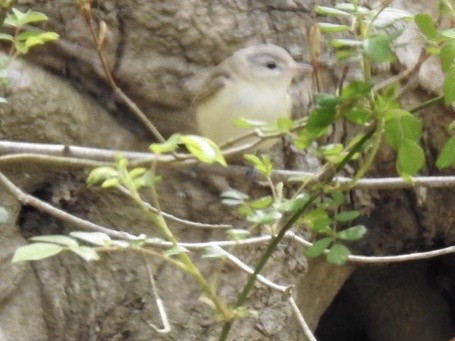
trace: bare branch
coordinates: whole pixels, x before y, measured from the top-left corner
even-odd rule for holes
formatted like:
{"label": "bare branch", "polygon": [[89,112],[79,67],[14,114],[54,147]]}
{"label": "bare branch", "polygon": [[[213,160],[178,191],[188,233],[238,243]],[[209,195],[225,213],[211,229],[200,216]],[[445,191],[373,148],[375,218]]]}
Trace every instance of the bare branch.
{"label": "bare branch", "polygon": [[298,321],[308,340],[309,341],[317,341],[311,330],[306,322],[295,301],[291,295],[287,300],[296,316]]}

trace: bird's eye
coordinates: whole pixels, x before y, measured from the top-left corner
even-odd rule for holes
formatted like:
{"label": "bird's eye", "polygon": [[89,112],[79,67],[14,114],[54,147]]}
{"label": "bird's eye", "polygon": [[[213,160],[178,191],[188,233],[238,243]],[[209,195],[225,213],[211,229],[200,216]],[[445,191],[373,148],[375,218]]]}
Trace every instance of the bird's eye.
{"label": "bird's eye", "polygon": [[272,70],[277,68],[277,63],[274,61],[268,61],[266,64],[266,66],[267,68]]}

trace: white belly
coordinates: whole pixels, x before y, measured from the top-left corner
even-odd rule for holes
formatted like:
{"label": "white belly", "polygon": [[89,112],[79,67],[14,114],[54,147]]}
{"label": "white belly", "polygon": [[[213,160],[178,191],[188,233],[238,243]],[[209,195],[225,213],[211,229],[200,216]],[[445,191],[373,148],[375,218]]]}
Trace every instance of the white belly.
{"label": "white belly", "polygon": [[[242,82],[242,84],[229,83],[214,97],[199,106],[197,113],[198,126],[201,134],[213,140],[218,144],[225,142],[248,132],[248,129],[235,127],[233,123],[234,118],[241,117],[252,120],[258,120],[274,123],[279,117],[291,115],[291,101],[286,88],[280,89],[268,87],[259,88],[253,87],[248,83]],[[239,92],[239,88],[244,90]]]}

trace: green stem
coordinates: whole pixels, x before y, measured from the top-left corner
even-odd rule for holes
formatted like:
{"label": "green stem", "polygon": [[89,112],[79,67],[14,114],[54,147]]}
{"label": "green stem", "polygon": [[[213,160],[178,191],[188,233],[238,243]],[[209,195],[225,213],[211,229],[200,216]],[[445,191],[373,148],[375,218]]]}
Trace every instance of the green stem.
{"label": "green stem", "polygon": [[442,95],[437,97],[436,97],[429,100],[425,102],[410,110],[408,111],[413,114],[414,114],[421,110],[422,110],[433,105],[440,104],[444,103],[444,96]]}
{"label": "green stem", "polygon": [[[315,201],[323,192],[323,186],[319,186],[311,195],[308,201],[296,212],[292,216],[283,226],[277,235],[273,237],[258,262],[253,273],[249,276],[246,284],[237,298],[236,307],[240,307],[245,303],[246,299],[256,280],[257,276],[262,270],[267,262],[286,233],[296,222],[311,206]],[[343,160],[337,166],[332,176],[328,177],[320,176],[323,180],[325,184],[330,182],[338,171],[342,169],[347,162],[351,159],[353,155],[359,151],[365,143],[369,140],[376,130],[374,128],[364,135],[352,148]],[[233,321],[229,319],[224,325],[219,340],[224,341],[226,340],[232,325]]]}

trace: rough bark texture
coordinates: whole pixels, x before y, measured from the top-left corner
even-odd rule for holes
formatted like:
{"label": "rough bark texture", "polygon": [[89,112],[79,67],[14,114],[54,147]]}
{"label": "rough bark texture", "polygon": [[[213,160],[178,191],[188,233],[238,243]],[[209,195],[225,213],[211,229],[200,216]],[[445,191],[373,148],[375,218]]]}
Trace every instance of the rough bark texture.
{"label": "rough bark texture", "polygon": [[[0,236],[0,339],[15,340],[216,340],[221,326],[213,317],[210,309],[199,301],[200,290],[190,278],[169,265],[150,259],[160,293],[168,310],[173,330],[167,337],[159,336],[149,324],[159,324],[144,259],[133,253],[105,255],[100,262],[87,264],[75,256],[66,254],[43,261],[16,266],[9,263],[12,251],[32,235],[69,233],[74,227],[26,207],[22,207],[2,188],[2,204],[12,216]],[[137,103],[165,134],[185,130],[187,126],[185,113],[201,73],[244,45],[267,42],[283,46],[298,60],[308,60],[307,33],[313,22],[311,11],[316,1],[213,1],[113,0],[93,2],[94,25],[103,19],[108,27],[104,49],[115,79],[128,96]],[[22,1],[18,5],[45,12],[51,19],[44,29],[57,31],[63,37],[60,43],[36,49],[29,58],[34,64],[18,60],[9,67],[11,82],[5,94],[9,104],[0,106],[0,136],[5,139],[72,144],[128,150],[145,150],[151,138],[126,108],[114,101],[106,84],[84,20],[74,0]],[[444,340],[454,333],[446,302],[453,303],[455,282],[448,269],[454,265],[452,259],[411,267],[398,265],[390,269],[364,268],[358,270],[343,290],[361,311],[357,332],[372,340],[391,340],[398,335],[400,340]],[[422,250],[452,243],[454,237],[453,190],[410,190],[373,193],[353,193],[355,205],[370,208],[371,213],[366,223],[370,233],[357,250],[371,254],[386,254]],[[86,187],[83,182],[88,172],[57,169],[23,163],[1,168],[24,190],[91,221],[133,233],[155,234],[153,228],[141,218],[140,210],[121,195]],[[321,262],[305,263],[300,246],[282,245],[263,273],[281,284],[293,284],[305,317],[313,329],[355,267],[336,268]],[[166,171],[159,192],[164,210],[181,217],[206,222],[240,222],[226,207],[220,205],[217,193],[190,170],[181,173]],[[259,316],[235,322],[232,340],[302,340],[303,336],[282,296],[257,284],[248,304]],[[434,160],[446,137],[444,128],[453,118],[453,112],[441,107],[421,114],[428,129],[423,141],[428,155],[427,174],[435,174]],[[234,300],[246,277],[233,267],[195,257],[205,275],[218,274],[219,294],[230,303]],[[433,71],[431,64],[426,64],[405,100],[410,106],[438,89],[437,85],[427,86],[424,82]],[[222,239],[225,234],[191,229],[171,224],[183,241]],[[420,51],[417,44],[398,50],[397,71],[414,63]],[[374,172],[378,175],[394,175],[393,154],[384,147]],[[297,115],[305,114],[309,89],[293,88]],[[251,265],[260,254],[261,246],[239,251],[239,256]],[[331,322],[329,309],[321,324],[331,340],[337,339],[329,330],[343,330]],[[422,10],[426,4],[398,1],[395,5],[414,11]],[[330,89],[341,72],[335,70],[323,88]],[[421,307],[429,307],[436,312],[427,319]],[[420,324],[425,331],[417,334],[410,325]],[[344,136],[350,132],[335,130],[334,136]],[[249,188],[250,184],[237,180],[237,185]],[[370,280],[366,289],[363,283],[371,276],[378,280]],[[345,304],[336,317],[345,313]]]}

